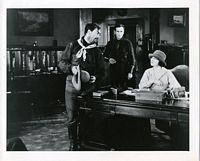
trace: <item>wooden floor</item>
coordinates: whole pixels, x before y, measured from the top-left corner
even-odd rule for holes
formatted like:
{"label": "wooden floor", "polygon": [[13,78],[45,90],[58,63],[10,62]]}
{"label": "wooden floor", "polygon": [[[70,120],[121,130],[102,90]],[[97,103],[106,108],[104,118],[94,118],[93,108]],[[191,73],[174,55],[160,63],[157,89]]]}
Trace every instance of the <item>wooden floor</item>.
{"label": "wooden floor", "polygon": [[[60,112],[50,115],[44,116],[40,116],[36,117],[30,121],[25,121],[16,123],[9,123],[8,126],[8,139],[17,137],[21,139],[25,145],[28,151],[68,151],[69,147],[68,132],[66,124],[66,115],[64,112]],[[170,150],[171,148],[170,137],[155,127],[155,120],[151,120],[151,132],[152,130],[151,137],[152,140],[151,145],[151,150]]]}

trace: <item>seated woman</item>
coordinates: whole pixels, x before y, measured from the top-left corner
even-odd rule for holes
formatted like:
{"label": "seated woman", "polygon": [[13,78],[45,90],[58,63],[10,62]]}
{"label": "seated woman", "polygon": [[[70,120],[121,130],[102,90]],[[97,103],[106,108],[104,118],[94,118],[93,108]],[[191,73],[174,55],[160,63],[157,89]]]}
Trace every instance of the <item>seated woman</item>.
{"label": "seated woman", "polygon": [[147,89],[159,91],[169,90],[173,90],[175,88],[181,87],[179,83],[171,71],[165,68],[166,64],[165,59],[166,61],[166,57],[165,53],[159,50],[155,50],[153,54],[149,54],[150,62],[152,68],[147,69],[144,73],[140,81],[139,85],[139,89]]}
{"label": "seated woman", "polygon": [[[165,59],[166,61],[166,57],[165,53],[159,50],[155,50],[153,54],[149,54],[150,62],[152,68],[147,69],[144,73],[140,81],[139,85],[139,89],[147,89],[159,91],[169,90],[173,90],[175,88],[181,87],[179,83],[171,71],[165,68],[166,64]],[[156,126],[158,128],[166,132],[169,132],[170,127],[169,126],[169,122],[167,121],[159,120],[155,120]]]}

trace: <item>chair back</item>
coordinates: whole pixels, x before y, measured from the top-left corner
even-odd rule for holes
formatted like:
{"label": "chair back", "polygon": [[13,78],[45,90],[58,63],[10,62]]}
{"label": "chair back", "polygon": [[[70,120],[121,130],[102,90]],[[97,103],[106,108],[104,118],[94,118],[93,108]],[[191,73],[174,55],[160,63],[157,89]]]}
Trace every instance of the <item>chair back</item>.
{"label": "chair back", "polygon": [[174,75],[179,83],[180,83],[180,85],[185,87],[186,91],[189,91],[189,67],[186,65],[179,65],[177,66],[172,69],[171,70]]}

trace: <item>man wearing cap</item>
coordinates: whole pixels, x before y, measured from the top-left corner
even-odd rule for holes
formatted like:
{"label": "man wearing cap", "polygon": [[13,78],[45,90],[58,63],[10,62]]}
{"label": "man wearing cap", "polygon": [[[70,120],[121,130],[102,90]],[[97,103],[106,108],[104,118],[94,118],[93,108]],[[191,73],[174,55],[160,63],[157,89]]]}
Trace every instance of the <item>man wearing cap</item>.
{"label": "man wearing cap", "polygon": [[85,33],[83,37],[74,42],[68,44],[62,54],[61,59],[59,63],[59,68],[67,75],[66,80],[65,97],[65,101],[68,120],[67,125],[68,123],[68,131],[70,143],[69,151],[74,151],[78,150],[77,133],[77,128],[78,112],[79,108],[77,105],[77,96],[81,94],[82,96],[86,96],[91,94],[95,89],[99,87],[104,72],[104,68],[103,64],[104,61],[102,53],[97,47],[97,42],[100,35],[100,28],[97,24],[93,23],[88,23],[85,28]]}
{"label": "man wearing cap", "polygon": [[173,90],[175,88],[181,87],[179,83],[176,79],[172,72],[169,70],[168,70],[165,68],[166,64],[165,59],[166,61],[166,57],[165,53],[159,50],[155,50],[153,54],[150,53],[149,55],[150,61],[152,68],[147,69],[144,73],[140,81],[139,86],[140,89],[149,89],[159,91],[169,90]]}

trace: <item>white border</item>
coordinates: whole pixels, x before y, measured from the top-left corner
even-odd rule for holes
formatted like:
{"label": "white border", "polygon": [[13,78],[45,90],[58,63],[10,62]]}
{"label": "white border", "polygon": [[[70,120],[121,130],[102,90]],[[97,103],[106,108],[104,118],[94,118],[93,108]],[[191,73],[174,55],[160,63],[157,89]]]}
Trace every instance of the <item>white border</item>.
{"label": "white border", "polygon": [[[32,1],[28,0],[1,0],[0,3],[0,47],[1,51],[0,60],[0,74],[1,78],[0,89],[0,100],[1,104],[0,109],[0,160],[5,161],[33,161],[37,160],[46,161],[54,161],[52,160],[61,161],[77,161],[81,160],[86,161],[107,161],[111,160],[116,161],[120,161],[124,160],[127,161],[131,160],[138,161],[158,161],[197,161],[199,157],[198,152],[199,154],[199,16],[199,0],[166,0],[162,1],[158,0],[125,0],[121,1],[107,0],[94,0],[73,0],[69,1],[63,0],[55,0],[57,1],[49,0],[36,0]],[[191,144],[189,152],[175,152],[163,151],[156,152],[152,151],[148,152],[136,152],[138,151],[130,152],[113,152],[115,151],[107,152],[6,152],[6,90],[6,9],[9,8],[173,8],[175,7],[189,7],[189,36],[190,70],[190,87],[191,91],[190,114],[190,142]]]}

